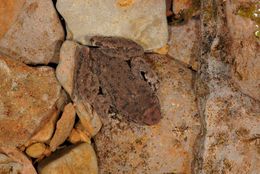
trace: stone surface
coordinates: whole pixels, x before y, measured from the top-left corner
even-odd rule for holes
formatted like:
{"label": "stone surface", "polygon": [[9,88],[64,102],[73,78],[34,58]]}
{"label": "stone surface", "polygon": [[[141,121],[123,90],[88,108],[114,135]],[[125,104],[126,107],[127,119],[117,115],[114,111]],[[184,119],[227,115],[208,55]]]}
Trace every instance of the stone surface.
{"label": "stone surface", "polygon": [[62,114],[61,118],[59,119],[57,123],[55,132],[50,142],[50,147],[51,151],[55,151],[57,147],[63,143],[69,136],[73,127],[74,126],[76,113],[73,105],[71,104],[73,103],[70,103],[65,106],[64,111]]}
{"label": "stone surface", "polygon": [[12,0],[0,0],[0,24],[1,28],[0,33],[0,51],[9,56],[15,59],[23,62],[29,64],[47,64],[50,62],[57,62],[59,55],[59,51],[61,44],[64,39],[64,32],[56,11],[51,0],[40,1],[34,0],[20,0],[16,1]]}
{"label": "stone surface", "polygon": [[45,124],[35,135],[30,138],[30,140],[26,143],[26,147],[27,146],[31,144],[37,142],[42,142],[47,143],[51,139],[54,132],[56,123],[59,115],[57,111],[54,111],[50,119]]}
{"label": "stone surface", "polygon": [[31,162],[23,153],[18,150],[14,148],[0,147],[0,173],[3,174],[37,174],[37,173],[33,166]]}
{"label": "stone surface", "polygon": [[193,158],[193,149],[196,138],[200,130],[200,125],[195,100],[195,96],[192,89],[193,75],[191,71],[173,60],[165,56],[153,55],[149,55],[149,59],[155,71],[157,72],[160,79],[160,86],[158,91],[158,95],[161,105],[163,119],[156,125],[152,126],[142,126],[126,121],[123,117],[110,115],[106,118],[102,118],[103,127],[99,133],[94,137],[99,163],[100,173],[142,173],[146,174],[169,173],[191,173],[191,165]]}
{"label": "stone surface", "polygon": [[1,0],[0,3],[0,22],[1,26],[0,31],[0,39],[1,39],[3,35],[7,32],[10,27],[14,22],[19,14],[19,13],[23,6],[25,2],[25,0],[11,0],[5,1],[7,0]]}
{"label": "stone surface", "polygon": [[26,153],[27,155],[33,158],[37,158],[41,157],[44,153],[46,149],[46,145],[42,143],[35,143],[33,144],[28,147],[27,146]]}
{"label": "stone surface", "polygon": [[192,7],[192,1],[195,1],[193,0],[173,0],[172,7],[174,13],[177,14],[181,12],[183,10],[188,9]]}
{"label": "stone surface", "polygon": [[105,0],[107,1],[99,0],[94,1],[90,0],[80,0],[76,1],[72,0],[58,0],[56,5],[58,10],[64,18],[66,22],[68,35],[71,39],[76,40],[83,44],[90,44],[89,38],[96,35],[109,36],[121,36],[135,41],[144,47],[145,50],[150,50],[164,46],[166,44],[168,37],[167,23],[165,14],[166,10],[165,0]]}
{"label": "stone surface", "polygon": [[[226,11],[224,2],[220,1],[203,1],[202,7],[213,10],[202,14],[202,54],[200,58],[201,65],[200,67],[196,85],[198,97],[198,104],[201,116],[203,130],[202,135],[197,144],[199,148],[198,153],[195,153],[196,157],[194,164],[195,173],[199,173],[206,174],[210,173],[215,174],[221,173],[242,174],[255,174],[260,173],[260,148],[259,144],[260,136],[260,105],[259,101],[253,99],[242,93],[233,86],[230,77],[230,66],[226,60],[231,55],[229,42],[226,42],[230,35],[225,17]],[[232,1],[226,1],[227,4]],[[217,14],[215,17],[213,14]]]}
{"label": "stone surface", "polygon": [[32,137],[50,119],[56,110],[56,103],[59,98],[61,87],[55,77],[54,69],[44,66],[35,68],[26,66],[25,64],[21,63],[0,55],[0,82],[1,80],[0,89],[0,130],[0,146],[4,145],[7,146],[18,146],[22,145]]}
{"label": "stone surface", "polygon": [[254,33],[256,30],[256,23],[249,18],[244,17],[236,15],[237,9],[241,6],[246,6],[247,3],[242,3],[242,1],[228,1],[226,9],[227,11],[227,21],[228,27],[230,34],[231,46],[230,50],[233,61],[232,74],[232,78],[235,82],[242,92],[259,101],[260,101],[260,51],[259,53],[260,48],[260,44],[259,40],[255,37]]}
{"label": "stone surface", "polygon": [[198,66],[198,58],[200,51],[200,46],[199,35],[200,31],[199,29],[200,21],[196,19],[190,19],[186,24],[182,25],[173,26],[169,26],[170,35],[168,56],[169,55],[173,58],[185,64],[190,67],[194,70],[197,70]]}
{"label": "stone surface", "polygon": [[89,134],[91,137],[96,135],[101,128],[102,127],[102,123],[98,115],[97,114],[89,104],[83,104],[83,102],[79,101],[75,101],[76,107],[76,111],[82,125]]}
{"label": "stone surface", "polygon": [[57,151],[54,153],[49,157],[40,162],[38,168],[38,173],[41,174],[69,174],[73,173],[80,174],[98,174],[98,169],[96,156],[94,151],[91,145],[86,143],[83,143],[78,145],[69,147],[60,151]]}
{"label": "stone surface", "polygon": [[60,83],[69,95],[72,96],[73,85],[74,81],[74,71],[75,67],[76,55],[77,49],[79,49],[80,45],[75,42],[66,40],[62,45],[60,52],[60,60],[56,70],[56,76]]}

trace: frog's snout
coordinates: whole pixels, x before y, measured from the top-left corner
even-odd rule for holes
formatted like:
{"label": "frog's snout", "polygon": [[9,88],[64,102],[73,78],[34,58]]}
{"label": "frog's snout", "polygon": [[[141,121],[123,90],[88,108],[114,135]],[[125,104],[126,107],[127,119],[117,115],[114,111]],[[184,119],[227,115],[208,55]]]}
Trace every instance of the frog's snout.
{"label": "frog's snout", "polygon": [[143,123],[149,125],[153,125],[159,123],[159,121],[160,121],[162,117],[160,109],[157,105],[154,105],[153,107],[146,109],[143,116],[144,116],[143,119]]}

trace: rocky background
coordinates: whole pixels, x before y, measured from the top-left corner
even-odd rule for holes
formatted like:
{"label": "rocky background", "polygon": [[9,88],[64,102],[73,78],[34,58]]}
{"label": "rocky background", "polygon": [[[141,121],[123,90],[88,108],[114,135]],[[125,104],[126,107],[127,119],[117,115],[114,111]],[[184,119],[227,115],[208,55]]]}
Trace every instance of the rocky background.
{"label": "rocky background", "polygon": [[[107,174],[125,173],[162,174],[260,174],[260,54],[259,50],[260,24],[260,3],[256,0],[142,0],[10,0],[0,0],[0,174],[68,174],[72,173]],[[145,49],[148,61],[161,80],[157,95],[160,101],[163,118],[158,124],[151,126],[143,126],[130,122],[122,122],[120,118],[109,115],[105,118],[99,117],[93,109],[72,98],[73,81],[77,49],[82,45],[90,45],[89,38],[95,35],[124,37],[135,41]]]}

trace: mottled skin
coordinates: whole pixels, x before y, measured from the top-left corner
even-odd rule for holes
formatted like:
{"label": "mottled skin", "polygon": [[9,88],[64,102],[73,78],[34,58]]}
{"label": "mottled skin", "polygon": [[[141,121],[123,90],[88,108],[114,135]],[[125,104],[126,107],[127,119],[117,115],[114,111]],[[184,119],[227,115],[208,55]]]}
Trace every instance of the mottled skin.
{"label": "mottled skin", "polygon": [[123,38],[107,37],[93,37],[91,41],[94,47],[89,48],[83,47],[79,50],[77,70],[75,73],[74,95],[86,102],[90,103],[99,115],[105,117],[110,111],[119,113],[124,116],[127,120],[130,120],[140,124],[152,125],[158,123],[161,118],[160,106],[159,101],[152,88],[158,82],[156,76],[152,71],[147,63],[143,60],[144,52],[142,47],[132,41]]}

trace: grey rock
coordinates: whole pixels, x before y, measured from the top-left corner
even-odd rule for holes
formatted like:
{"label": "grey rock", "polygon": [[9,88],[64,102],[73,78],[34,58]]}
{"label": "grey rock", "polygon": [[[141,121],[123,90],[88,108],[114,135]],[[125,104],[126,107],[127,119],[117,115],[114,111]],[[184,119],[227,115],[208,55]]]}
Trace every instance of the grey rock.
{"label": "grey rock", "polygon": [[107,1],[99,0],[76,0],[78,1],[70,0],[58,0],[56,5],[58,10],[64,18],[66,22],[69,39],[75,40],[85,45],[90,43],[89,38],[96,35],[107,36],[115,36],[124,37],[135,41],[145,48],[145,50],[150,50],[164,46],[166,44],[168,37],[167,22],[165,13],[166,9],[165,0],[151,0],[147,1],[139,0],[105,0]]}

